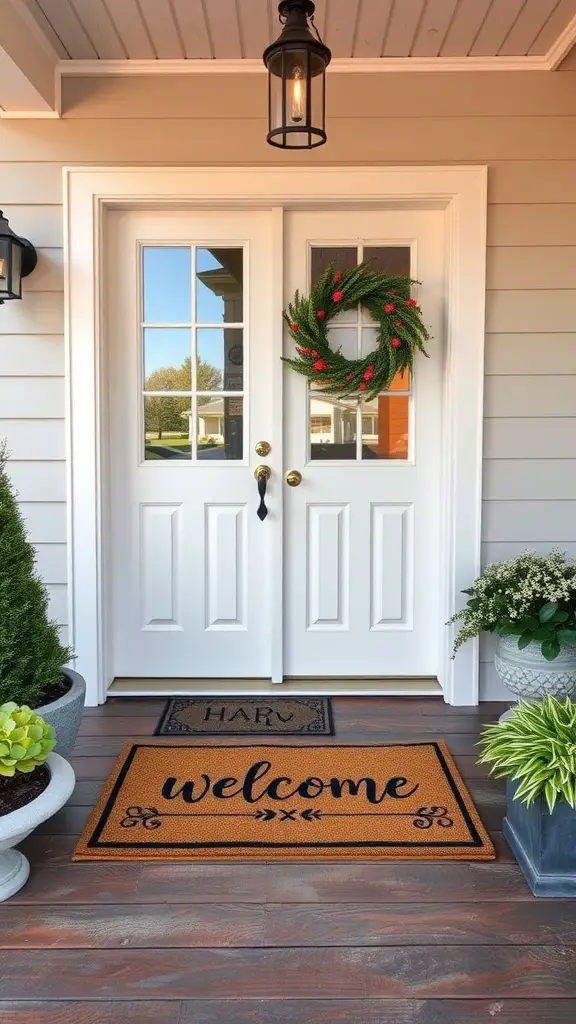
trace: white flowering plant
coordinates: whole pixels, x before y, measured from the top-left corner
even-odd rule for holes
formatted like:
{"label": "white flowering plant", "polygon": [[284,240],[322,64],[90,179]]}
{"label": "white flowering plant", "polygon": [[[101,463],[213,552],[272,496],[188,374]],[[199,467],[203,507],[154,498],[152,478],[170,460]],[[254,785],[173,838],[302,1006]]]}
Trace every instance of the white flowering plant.
{"label": "white flowering plant", "polygon": [[522,649],[533,643],[539,643],[544,659],[551,661],[558,657],[563,645],[576,645],[576,562],[567,558],[563,552],[556,550],[545,556],[528,551],[512,559],[486,566],[479,578],[465,592],[469,599],[465,607],[453,616],[449,623],[462,622],[455,640],[454,653],[468,640],[487,631],[502,636],[518,635],[518,647]]}

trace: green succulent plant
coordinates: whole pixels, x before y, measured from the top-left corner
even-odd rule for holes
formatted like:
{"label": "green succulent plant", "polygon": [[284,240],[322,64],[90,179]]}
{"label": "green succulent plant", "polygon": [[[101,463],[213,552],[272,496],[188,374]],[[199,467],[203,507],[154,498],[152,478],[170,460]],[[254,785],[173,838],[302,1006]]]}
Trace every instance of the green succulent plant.
{"label": "green succulent plant", "polygon": [[483,749],[478,763],[491,763],[490,774],[520,782],[514,797],[530,807],[543,794],[551,814],[559,799],[576,808],[576,704],[568,696],[563,703],[548,694],[542,701],[521,701],[513,710],[511,717],[503,722],[485,726],[480,742]]}
{"label": "green succulent plant", "polygon": [[12,777],[18,772],[29,773],[44,763],[56,744],[54,728],[26,705],[19,706],[12,701],[0,705],[0,777]]}

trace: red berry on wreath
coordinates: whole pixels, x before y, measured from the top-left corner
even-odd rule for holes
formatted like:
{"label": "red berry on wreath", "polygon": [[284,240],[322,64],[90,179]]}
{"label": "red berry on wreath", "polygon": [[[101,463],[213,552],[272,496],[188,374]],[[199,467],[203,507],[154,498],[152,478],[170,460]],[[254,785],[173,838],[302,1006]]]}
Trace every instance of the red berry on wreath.
{"label": "red berry on wreath", "polygon": [[328,365],[325,360],[319,359],[313,365],[315,370],[319,372],[324,370],[327,369],[327,365]]}
{"label": "red berry on wreath", "polygon": [[401,343],[400,339],[396,338],[392,338],[391,341],[391,345],[395,348],[400,348],[402,343]]}
{"label": "red berry on wreath", "polygon": [[372,379],[374,375],[374,370],[371,366],[363,373],[364,380],[368,381]]}
{"label": "red berry on wreath", "polygon": [[316,358],[318,357],[318,352],[315,350],[308,350],[308,353],[311,357]]}
{"label": "red berry on wreath", "polygon": [[342,272],[338,272],[334,274],[333,281],[336,285],[338,283],[342,280],[343,276]]}
{"label": "red berry on wreath", "polygon": [[395,310],[395,305],[390,303],[384,305],[384,311],[388,314],[392,314]]}
{"label": "red berry on wreath", "polygon": [[315,312],[315,317],[320,320],[322,320],[326,317],[326,313],[324,310],[320,309]]}
{"label": "red berry on wreath", "polygon": [[290,324],[290,328],[293,333],[297,333],[299,330],[299,325],[295,323]]}
{"label": "red berry on wreath", "polygon": [[404,322],[400,320],[396,321],[395,322],[395,326],[400,327],[404,326]]}
{"label": "red berry on wreath", "polygon": [[389,292],[389,294],[396,294],[396,289],[392,289],[392,288],[388,290]]}
{"label": "red berry on wreath", "polygon": [[367,388],[367,384],[363,382],[359,384],[359,390],[361,391],[365,391]]}
{"label": "red berry on wreath", "polygon": [[343,297],[343,292],[339,291],[335,291],[332,296],[332,300],[336,303],[338,303],[342,301],[344,296]]}
{"label": "red berry on wreath", "polygon": [[346,380],[348,381],[354,378],[354,373],[350,373],[346,376]]}
{"label": "red berry on wreath", "polygon": [[417,306],[417,302],[414,298],[410,298],[407,302],[407,306],[412,307],[412,308]]}

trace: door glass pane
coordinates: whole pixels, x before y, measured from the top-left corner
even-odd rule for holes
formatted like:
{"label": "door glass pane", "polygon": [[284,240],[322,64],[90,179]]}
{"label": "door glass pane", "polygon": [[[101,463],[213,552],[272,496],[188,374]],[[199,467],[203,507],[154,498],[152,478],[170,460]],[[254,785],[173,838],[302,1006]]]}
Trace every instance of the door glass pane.
{"label": "door glass pane", "polygon": [[362,459],[387,459],[404,460],[408,458],[409,431],[409,396],[389,396],[383,394],[370,401],[361,403],[362,429]]}
{"label": "door glass pane", "polygon": [[243,319],[243,247],[224,248],[198,248],[196,252],[196,320],[199,324],[242,323]]}
{"label": "door glass pane", "polygon": [[191,397],[144,396],[144,448],[145,460],[179,460],[191,458],[191,442],[189,434]]}
{"label": "door glass pane", "polygon": [[398,276],[410,276],[411,270],[411,251],[409,246],[365,246],[363,250],[363,259],[370,262],[370,268],[375,272]]}
{"label": "door glass pane", "polygon": [[349,460],[356,460],[357,412],[357,404],[355,400],[338,398],[330,396],[319,396],[313,393],[310,397],[310,406],[309,429],[312,460],[342,459]]}
{"label": "door glass pane", "polygon": [[243,330],[235,328],[198,328],[197,333],[197,354],[198,358],[197,391],[241,391],[243,386]]}
{"label": "door glass pane", "polygon": [[142,252],[142,270],[143,316],[144,322],[152,324],[189,323],[192,317],[191,308],[191,253],[189,247],[168,247],[144,246]]}
{"label": "door glass pane", "polygon": [[143,332],[144,364],[144,389],[148,391],[179,391],[191,389],[191,333],[190,329],[174,328],[145,328]]}
{"label": "door glass pane", "polygon": [[198,396],[198,444],[197,457],[199,461],[212,460],[233,461],[243,459],[243,397],[221,397],[207,398]]}
{"label": "door glass pane", "polygon": [[335,351],[341,350],[343,356],[348,359],[354,359],[358,358],[358,331],[356,326],[352,327],[328,327],[328,335],[330,347]]}
{"label": "door glass pane", "polygon": [[[352,268],[358,264],[358,250],[356,246],[313,246],[311,250],[311,275],[312,289],[316,284],[320,276],[330,264],[335,263],[335,272],[341,272]],[[353,309],[341,312],[331,319],[331,324],[346,323],[357,323],[357,310]],[[337,286],[335,283],[335,291]]]}

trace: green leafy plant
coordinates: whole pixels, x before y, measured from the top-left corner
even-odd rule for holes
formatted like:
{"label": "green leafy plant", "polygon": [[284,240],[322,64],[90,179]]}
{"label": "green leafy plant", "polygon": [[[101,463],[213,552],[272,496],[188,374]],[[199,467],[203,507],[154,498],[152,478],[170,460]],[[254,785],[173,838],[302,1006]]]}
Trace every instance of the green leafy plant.
{"label": "green leafy plant", "polygon": [[485,726],[480,743],[483,749],[479,762],[491,764],[490,774],[520,782],[514,797],[530,807],[541,795],[545,798],[551,814],[557,801],[562,800],[576,808],[576,704],[568,697],[563,703],[548,694],[542,701],[522,701],[513,709],[511,717],[500,723]]}
{"label": "green leafy plant", "polygon": [[65,692],[66,687],[61,668],[70,658],[72,652],[61,644],[57,625],[48,619],[46,590],[36,571],[34,550],[27,538],[24,524],[8,474],[6,447],[0,445],[0,703],[11,701],[34,708],[40,706],[45,700]]}
{"label": "green leafy plant", "polygon": [[30,773],[45,762],[49,754],[56,744],[54,729],[40,716],[36,714],[27,706],[19,706],[13,702],[7,702],[0,706],[0,777],[14,777],[16,773]]}
{"label": "green leafy plant", "polygon": [[532,643],[538,643],[544,658],[551,661],[558,657],[563,645],[576,645],[576,563],[558,550],[546,556],[527,551],[516,558],[487,566],[479,578],[464,592],[469,598],[466,607],[455,614],[449,623],[458,621],[462,624],[455,641],[454,654],[466,640],[485,632],[492,632],[502,636],[517,636],[520,650]]}

